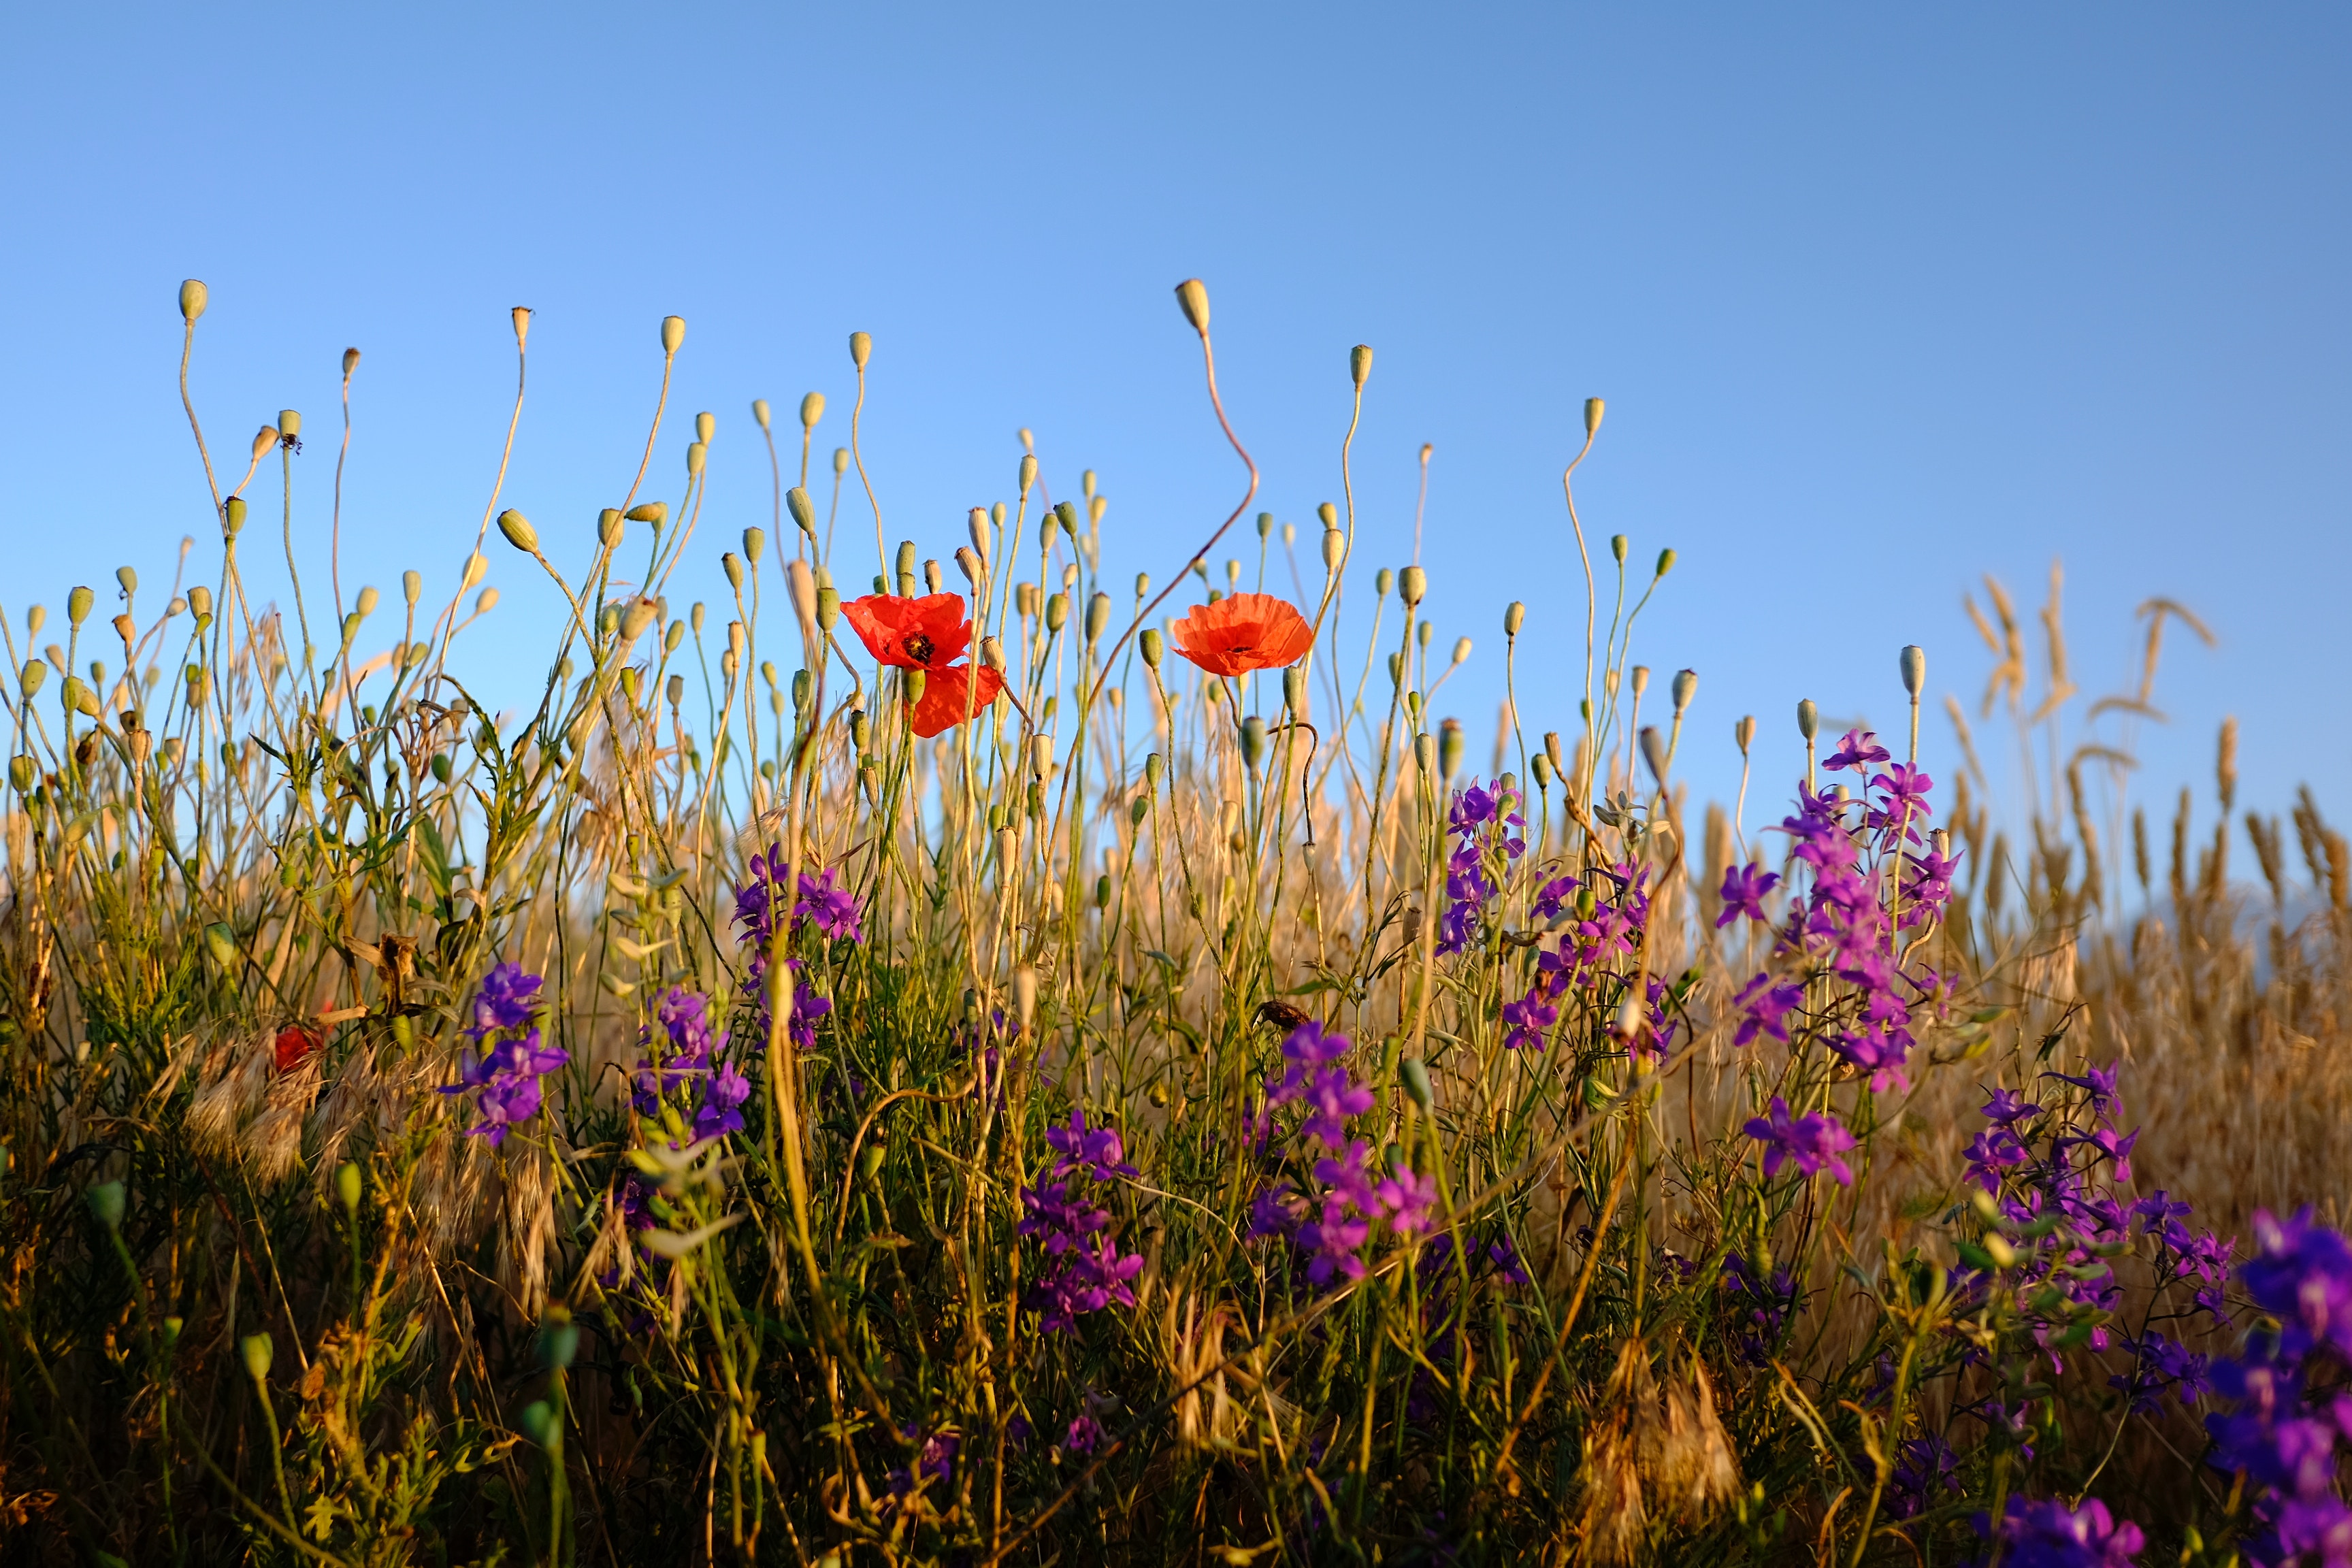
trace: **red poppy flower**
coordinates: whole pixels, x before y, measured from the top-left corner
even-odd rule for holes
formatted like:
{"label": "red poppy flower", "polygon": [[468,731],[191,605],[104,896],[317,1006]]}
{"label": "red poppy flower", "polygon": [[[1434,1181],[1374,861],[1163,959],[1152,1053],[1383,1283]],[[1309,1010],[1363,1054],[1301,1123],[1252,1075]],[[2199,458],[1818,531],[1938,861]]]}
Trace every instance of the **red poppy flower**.
{"label": "red poppy flower", "polygon": [[289,1025],[278,1030],[274,1042],[274,1059],[277,1069],[281,1072],[292,1070],[311,1054],[320,1048],[323,1042],[316,1033],[299,1025]]}
{"label": "red poppy flower", "polygon": [[1273,595],[1244,592],[1205,605],[1196,605],[1170,627],[1179,652],[1210,674],[1230,676],[1290,665],[1304,656],[1314,643],[1314,631],[1294,605]]}
{"label": "red poppy flower", "polygon": [[963,596],[953,594],[939,594],[912,598],[880,594],[865,596],[844,605],[843,611],[868,651],[884,665],[940,672],[961,656],[971,642],[971,627],[965,616]]}
{"label": "red poppy flower", "polygon": [[1001,673],[983,664],[975,668],[969,663],[928,670],[922,696],[911,706],[908,724],[917,736],[928,739],[937,736],[992,705],[1003,688]]}

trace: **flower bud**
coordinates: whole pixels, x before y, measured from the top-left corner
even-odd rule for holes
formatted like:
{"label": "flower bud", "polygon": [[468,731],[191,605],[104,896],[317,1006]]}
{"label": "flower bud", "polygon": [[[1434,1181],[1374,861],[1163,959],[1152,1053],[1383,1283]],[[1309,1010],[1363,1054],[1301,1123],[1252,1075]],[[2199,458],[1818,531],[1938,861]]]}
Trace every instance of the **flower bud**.
{"label": "flower bud", "polygon": [[851,455],[847,447],[837,447],[834,450],[832,460],[832,470],[837,480],[845,474],[851,464]]}
{"label": "flower bud", "polygon": [[814,540],[814,509],[805,489],[796,486],[785,492],[787,510],[795,523],[808,538]]}
{"label": "flower bud", "polygon": [[707,447],[705,443],[698,440],[688,445],[686,454],[686,468],[689,477],[698,477],[703,473],[707,459]]}
{"label": "flower bud", "polygon": [[1507,606],[1503,623],[1507,637],[1515,638],[1523,625],[1527,608],[1523,602],[1514,601]]}
{"label": "flower bud", "polygon": [[667,502],[658,500],[643,503],[630,509],[624,515],[626,521],[647,522],[657,528],[667,522]]}
{"label": "flower bud", "polygon": [[1401,575],[1401,598],[1408,608],[1416,607],[1426,594],[1426,574],[1423,568],[1415,565],[1405,568]]}
{"label": "flower bud", "polygon": [[1417,771],[1424,775],[1434,775],[1437,771],[1437,739],[1425,731],[1413,737],[1413,755]]}
{"label": "flower bud", "polygon": [[1368,381],[1373,356],[1373,350],[1370,345],[1357,344],[1350,351],[1349,365],[1352,383],[1358,388],[1363,387]]}
{"label": "flower bud", "polygon": [[190,328],[205,313],[208,301],[208,289],[202,280],[191,279],[184,281],[180,288],[178,299],[179,308],[185,322]]}
{"label": "flower bud", "polygon": [[486,557],[478,550],[470,553],[462,566],[460,591],[472,588],[486,574],[488,564]]}
{"label": "flower bud", "polygon": [[789,592],[805,639],[814,643],[817,634],[817,591],[813,573],[805,561],[795,558],[787,563],[785,573]]}
{"label": "flower bud", "polygon": [[1912,644],[1902,648],[1899,659],[1899,668],[1902,679],[1907,693],[1915,702],[1919,699],[1925,683],[1926,658],[1923,648]]}
{"label": "flower bud", "polygon": [[562,1419],[546,1400],[535,1400],[523,1408],[519,1419],[524,1433],[533,1443],[543,1450],[552,1453],[560,1450],[562,1433]]}
{"label": "flower bud", "polygon": [[1674,710],[1678,715],[1685,710],[1695,697],[1698,679],[1694,669],[1685,668],[1676,672],[1672,683],[1671,690]]}
{"label": "flower bud", "polygon": [[252,458],[256,461],[278,447],[280,437],[278,430],[274,426],[266,424],[258,429],[252,444]]}
{"label": "flower bud", "polygon": [[37,769],[34,759],[30,755],[19,754],[10,759],[9,776],[12,785],[20,793],[30,794],[37,778]]}
{"label": "flower bud", "polygon": [[248,508],[243,497],[232,495],[223,503],[225,536],[232,540],[240,533],[247,519]]}
{"label": "flower bud", "polygon": [[1263,719],[1256,715],[1250,715],[1243,721],[1239,733],[1240,751],[1245,766],[1253,772],[1258,771],[1263,760],[1265,747],[1266,727]]}
{"label": "flower bud", "polygon": [[1034,1033],[1037,983],[1037,972],[1032,965],[1024,964],[1016,967],[1013,981],[1013,991],[1016,1015],[1023,1035],[1026,1037]]}
{"label": "flower bud", "polygon": [[1753,716],[1745,716],[1735,725],[1735,740],[1744,758],[1748,753],[1751,746],[1756,728],[1756,721]]}
{"label": "flower bud", "polygon": [[755,568],[763,557],[766,537],[763,530],[754,526],[745,528],[742,538],[743,551],[746,559]]}
{"label": "flower bud", "polygon": [[1162,634],[1156,628],[1146,628],[1139,636],[1139,646],[1144,661],[1149,668],[1156,670],[1160,668],[1163,650]]}
{"label": "flower bud", "polygon": [[740,557],[733,551],[722,553],[722,570],[731,588],[740,592],[744,583],[743,564]]}
{"label": "flower bud", "polygon": [[1448,719],[1441,725],[1439,740],[1440,766],[1444,776],[1448,783],[1459,773],[1463,761],[1465,743],[1464,732],[1458,721]]}
{"label": "flower bud", "polygon": [[1090,646],[1098,642],[1108,626],[1111,613],[1111,602],[1108,594],[1096,592],[1089,600],[1085,626],[1086,640]]}
{"label": "flower bud", "polygon": [[855,368],[862,374],[869,363],[871,352],[871,335],[861,331],[853,332],[849,339],[849,351]]}
{"label": "flower bud", "polygon": [[1257,532],[1262,542],[1270,539],[1275,522],[1273,514],[1269,511],[1261,511],[1255,519]]}
{"label": "flower bud", "polygon": [[372,585],[362,586],[356,596],[355,605],[356,611],[362,618],[372,616],[380,602],[380,592]]}
{"label": "flower bud", "polygon": [[1376,594],[1379,597],[1385,598],[1395,585],[1396,575],[1392,568],[1381,567],[1376,572],[1375,580]]}
{"label": "flower bud", "polygon": [[1327,530],[1339,527],[1339,518],[1337,507],[1329,501],[1325,501],[1318,504],[1317,510],[1318,519]]}
{"label": "flower bud", "polygon": [[1584,425],[1589,440],[1596,435],[1603,418],[1604,402],[1601,398],[1594,397],[1586,399],[1584,406]]}
{"label": "flower bud", "polygon": [[1323,532],[1321,542],[1321,557],[1328,572],[1336,574],[1344,560],[1346,552],[1346,537],[1343,531],[1335,528],[1327,528]]}
{"label": "flower bud", "polygon": [[902,541],[897,550],[895,559],[895,571],[901,578],[913,575],[917,561],[917,550],[912,541]]}
{"label": "flower bud", "polygon": [[751,406],[755,422],[763,432],[771,429],[771,409],[767,399],[761,398],[753,400]]}
{"label": "flower bud", "polygon": [[837,623],[840,612],[840,599],[837,591],[831,587],[818,587],[815,593],[815,616],[820,631],[830,633]]}
{"label": "flower bud", "polygon": [[660,342],[666,355],[674,355],[683,343],[686,331],[686,324],[681,317],[673,315],[663,318],[660,328]]}
{"label": "flower bud", "polygon": [[1307,707],[1307,677],[1306,668],[1302,664],[1290,666],[1283,670],[1282,682],[1285,704],[1295,719],[1305,719]]}
{"label": "flower bud", "polygon": [[76,678],[68,678],[63,686],[62,694],[72,710],[92,719],[100,717],[100,704],[97,693]]}
{"label": "flower bud", "polygon": [[1530,760],[1530,771],[1539,791],[1547,791],[1555,774],[1549,758],[1539,751]]}
{"label": "flower bud", "polygon": [[1662,578],[1671,571],[1677,558],[1676,552],[1671,548],[1662,549],[1657,559],[1654,574],[1655,577]]}
{"label": "flower bud", "polygon": [[715,431],[715,416],[708,410],[697,413],[695,423],[698,442],[707,447],[713,437]]}
{"label": "flower bud", "polygon": [[79,585],[70,590],[68,602],[69,624],[78,628],[89,614],[94,603],[94,594],[89,587]]}
{"label": "flower bud", "polygon": [[705,603],[697,601],[690,608],[688,620],[690,627],[694,634],[699,636],[706,623],[707,608]]}
{"label": "flower bud", "polygon": [[513,547],[527,553],[537,554],[539,546],[535,529],[519,510],[509,509],[500,512],[496,521],[501,533]]}
{"label": "flower bud", "polygon": [[1424,1114],[1433,1114],[1433,1090],[1425,1062],[1421,1058],[1403,1058],[1399,1062],[1399,1078],[1406,1094]]}
{"label": "flower bud", "polygon": [[1818,728],[1818,709],[1811,700],[1802,700],[1797,707],[1797,721],[1802,738],[1810,742],[1815,739]]}
{"label": "flower bud", "polygon": [[597,534],[600,544],[607,552],[618,549],[625,534],[625,521],[623,514],[615,508],[601,509],[598,519]]}
{"label": "flower bud", "polygon": [[102,1226],[110,1232],[119,1231],[124,1216],[126,1204],[124,1184],[118,1180],[92,1185],[85,1195],[93,1215]]}
{"label": "flower bud", "polygon": [[1049,632],[1058,633],[1067,622],[1070,611],[1068,594],[1057,592],[1048,596],[1045,606],[1045,623]]}
{"label": "flower bud", "polygon": [[826,401],[824,393],[813,391],[805,395],[800,404],[799,417],[804,431],[813,431],[821,419],[824,411]]}
{"label": "flower bud", "polygon": [[1195,331],[1205,337],[1210,321],[1210,305],[1205,284],[1197,279],[1190,279],[1179,284],[1175,290],[1180,307],[1188,321]]}
{"label": "flower bud", "polygon": [[1622,567],[1629,553],[1630,541],[1626,535],[1618,534],[1612,536],[1610,542],[1611,551],[1615,563]]}
{"label": "flower bud", "polygon": [[1668,761],[1664,742],[1655,726],[1646,725],[1641,728],[1639,734],[1639,745],[1644,760],[1657,784],[1663,788],[1665,782]]}
{"label": "flower bud", "polygon": [[[37,636],[46,623],[46,608],[37,604],[28,607],[26,618],[28,636]],[[201,593],[205,594],[207,607],[209,604],[209,590],[201,588],[191,589],[191,594]]]}
{"label": "flower bud", "polygon": [[421,574],[413,569],[404,572],[402,580],[404,603],[412,609],[416,606],[421,597],[422,583]]}
{"label": "flower bud", "polygon": [[341,369],[343,377],[347,382],[353,373],[362,357],[361,352],[355,347],[347,347],[341,357]]}
{"label": "flower bud", "polygon": [[1143,773],[1148,794],[1156,795],[1165,771],[1164,760],[1160,752],[1154,752],[1147,754],[1143,765]]}
{"label": "flower bud", "polygon": [[362,1197],[362,1173],[357,1164],[347,1162],[338,1166],[335,1175],[338,1195],[348,1214],[355,1217]]}
{"label": "flower bud", "polygon": [[249,1376],[257,1383],[264,1382],[269,1373],[274,1357],[274,1348],[270,1335],[266,1331],[241,1338],[240,1350],[244,1365]]}

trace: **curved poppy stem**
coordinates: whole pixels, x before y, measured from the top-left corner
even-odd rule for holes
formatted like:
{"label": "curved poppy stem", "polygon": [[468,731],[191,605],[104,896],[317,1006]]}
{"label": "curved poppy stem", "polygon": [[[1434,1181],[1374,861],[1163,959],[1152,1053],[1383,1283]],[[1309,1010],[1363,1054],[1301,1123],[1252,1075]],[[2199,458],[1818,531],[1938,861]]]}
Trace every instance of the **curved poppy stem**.
{"label": "curved poppy stem", "polygon": [[1118,653],[1193,570],[1202,565],[1222,538],[1247,510],[1260,484],[1260,476],[1254,460],[1238,438],[1223,406],[1215,374],[1213,342],[1205,321],[1196,327],[1202,347],[1207,390],[1223,432],[1248,470],[1248,489],[1232,512],[1163,589],[1142,608],[1103,658],[1102,669],[1088,695],[1084,710],[1090,711],[1099,699]]}

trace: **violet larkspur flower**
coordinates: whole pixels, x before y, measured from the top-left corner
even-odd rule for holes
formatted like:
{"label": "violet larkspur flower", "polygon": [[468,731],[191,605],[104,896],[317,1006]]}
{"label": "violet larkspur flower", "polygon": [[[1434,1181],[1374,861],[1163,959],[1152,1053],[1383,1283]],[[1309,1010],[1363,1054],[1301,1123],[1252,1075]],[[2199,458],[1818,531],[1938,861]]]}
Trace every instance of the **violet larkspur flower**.
{"label": "violet larkspur flower", "polygon": [[1109,1127],[1088,1128],[1083,1109],[1073,1107],[1068,1126],[1048,1126],[1046,1139],[1058,1155],[1051,1172],[1056,1179],[1081,1170],[1097,1180],[1108,1180],[1115,1176],[1133,1179],[1139,1173],[1135,1166],[1125,1161],[1121,1135]]}
{"label": "violet larkspur flower", "polygon": [[1069,1423],[1062,1447],[1069,1452],[1081,1455],[1091,1454],[1106,1436],[1101,1426],[1092,1415],[1081,1415]]}
{"label": "violet larkspur flower", "polygon": [[466,1131],[468,1135],[485,1136],[493,1147],[500,1145],[510,1128],[535,1116],[543,1101],[540,1079],[565,1065],[570,1058],[563,1047],[543,1044],[531,1017],[543,978],[525,973],[515,963],[500,963],[487,974],[472,1004],[473,1025],[465,1031],[478,1045],[488,1045],[479,1055],[469,1047],[461,1058],[458,1082],[439,1087],[444,1095],[474,1091],[481,1121]]}
{"label": "violet larkspur flower", "polygon": [[1891,752],[1877,743],[1875,733],[1857,728],[1847,731],[1841,741],[1839,748],[1822,762],[1822,767],[1828,771],[1839,771],[1850,768],[1859,770],[1891,761]]}
{"label": "violet larkspur flower", "polygon": [[1797,984],[1773,984],[1769,973],[1760,973],[1754,976],[1733,999],[1733,1006],[1739,1011],[1740,1021],[1734,1037],[1734,1047],[1746,1047],[1761,1033],[1784,1042],[1790,1037],[1785,1021],[1786,1015],[1804,1002],[1804,986]]}
{"label": "violet larkspur flower", "polygon": [[1937,1494],[1958,1491],[1959,1483],[1957,1473],[1958,1455],[1939,1435],[1930,1434],[1902,1444],[1899,1459],[1890,1478],[1890,1513],[1898,1520],[1915,1517],[1927,1509]]}
{"label": "violet larkspur flower", "polygon": [[1538,1052],[1544,1050],[1546,1032],[1558,1021],[1559,1011],[1558,1006],[1544,999],[1539,990],[1531,990],[1518,1001],[1505,1004],[1500,1016],[1507,1029],[1502,1045],[1507,1049],[1529,1048]]}
{"label": "violet larkspur flower", "polygon": [[1391,1175],[1376,1185],[1374,1195],[1387,1215],[1390,1227],[1400,1236],[1412,1237],[1430,1228],[1431,1214],[1439,1195],[1434,1176],[1418,1176],[1408,1165],[1399,1163],[1392,1167]]}
{"label": "violet larkspur flower", "polygon": [[1751,862],[1746,866],[1727,868],[1720,889],[1724,909],[1715,923],[1718,930],[1743,914],[1760,923],[1769,923],[1770,917],[1762,901],[1780,880],[1777,874],[1766,871],[1757,863]]}
{"label": "violet larkspur flower", "polygon": [[2078,1510],[2070,1510],[2058,1499],[2032,1501],[2012,1493],[1996,1532],[1988,1515],[1979,1515],[1975,1524],[1980,1535],[1998,1536],[2002,1547],[2001,1561],[2011,1568],[2134,1568],[2137,1554],[2145,1548],[2145,1538],[2137,1525],[2115,1520],[2102,1501],[2086,1499]]}
{"label": "violet larkspur flower", "polygon": [[1811,1177],[1826,1168],[1841,1184],[1851,1186],[1853,1173],[1839,1154],[1856,1146],[1854,1138],[1832,1113],[1817,1112],[1792,1119],[1784,1100],[1776,1095],[1769,1103],[1768,1117],[1752,1119],[1744,1127],[1746,1136],[1764,1145],[1764,1174],[1769,1178],[1777,1175],[1782,1164],[1793,1162],[1803,1175]]}
{"label": "violet larkspur flower", "polygon": [[854,894],[839,882],[839,867],[827,867],[820,877],[803,869],[799,878],[799,897],[793,910],[794,918],[810,921],[827,937],[858,942],[862,935],[862,910]]}
{"label": "violet larkspur flower", "polygon": [[2282,1222],[2266,1210],[2258,1210],[2252,1220],[2256,1253],[2240,1270],[2241,1280],[2257,1307],[2282,1323],[2279,1354],[2285,1360],[2298,1360],[2314,1347],[2325,1345],[2345,1358],[2352,1358],[2352,1250],[2343,1236],[2314,1221],[2308,1205]]}
{"label": "violet larkspur flower", "polygon": [[1927,799],[1934,781],[1918,768],[1895,763],[1884,773],[1870,776],[1869,788],[1882,798],[1865,813],[1865,826],[1883,835],[1883,842],[1890,848],[1898,836],[1915,844],[1920,841],[1916,826],[1934,813]]}

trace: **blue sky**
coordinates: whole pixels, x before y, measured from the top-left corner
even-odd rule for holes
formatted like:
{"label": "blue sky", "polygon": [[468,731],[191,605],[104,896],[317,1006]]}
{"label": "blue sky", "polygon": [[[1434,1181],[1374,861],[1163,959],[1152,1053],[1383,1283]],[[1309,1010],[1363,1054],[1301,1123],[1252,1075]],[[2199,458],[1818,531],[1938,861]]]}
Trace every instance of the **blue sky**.
{"label": "blue sky", "polygon": [[[1338,491],[1349,344],[1379,351],[1356,458],[1363,563],[1409,552],[1417,448],[1434,442],[1426,552],[1439,633],[1478,642],[1446,696],[1475,736],[1492,733],[1506,599],[1528,600],[1521,702],[1533,727],[1570,727],[1582,598],[1557,482],[1587,395],[1609,398],[1608,426],[1578,489],[1588,528],[1681,553],[1638,652],[1703,675],[1689,763],[1700,792],[1729,793],[1733,720],[1760,716],[1759,801],[1777,799],[1798,763],[1793,702],[1898,725],[1897,647],[1925,645],[1934,689],[1977,692],[1989,664],[1958,605],[1978,573],[2000,574],[2031,609],[2062,556],[2076,680],[2094,693],[2127,682],[2148,595],[2183,599],[2221,635],[2211,652],[2173,637],[2157,694],[2174,724],[2142,733],[2146,794],[2210,778],[2213,725],[2240,716],[2244,802],[2276,810],[2305,778],[2340,817],[2352,810],[2352,710],[2337,635],[2347,561],[2349,14],[2339,7],[554,7],[14,10],[0,24],[7,370],[0,384],[9,618],[130,560],[153,582],[207,510],[175,390],[180,278],[211,285],[193,386],[218,452],[288,405],[314,438],[296,481],[306,560],[321,560],[340,351],[362,348],[345,528],[347,584],[419,567],[445,593],[481,516],[512,392],[509,306],[533,306],[532,384],[506,495],[561,544],[628,485],[656,384],[660,316],[689,321],[673,410],[718,414],[704,563],[771,505],[749,399],[833,398],[820,446],[845,438],[851,329],[876,337],[864,439],[890,533],[945,555],[968,505],[1010,496],[1020,426],[1032,426],[1056,493],[1100,470],[1110,564],[1165,577],[1238,495],[1170,288],[1189,274],[1210,282],[1228,406],[1266,474],[1264,505],[1302,525]],[[507,601],[474,655],[499,680],[552,623],[550,593],[497,558]],[[674,418],[654,463],[655,493],[677,494],[688,422]]]}

